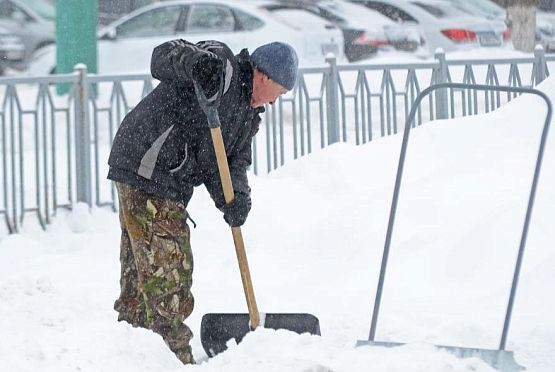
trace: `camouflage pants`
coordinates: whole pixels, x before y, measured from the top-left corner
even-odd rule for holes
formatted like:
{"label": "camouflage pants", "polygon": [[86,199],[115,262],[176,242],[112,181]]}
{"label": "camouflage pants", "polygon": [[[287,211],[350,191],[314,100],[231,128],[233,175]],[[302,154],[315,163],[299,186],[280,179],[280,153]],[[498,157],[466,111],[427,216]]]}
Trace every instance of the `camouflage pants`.
{"label": "camouflage pants", "polygon": [[192,283],[193,259],[190,244],[190,231],[186,221],[187,213],[183,204],[172,200],[160,198],[125,184],[117,183],[120,207],[121,241],[120,249],[121,273],[120,284],[122,293],[113,306],[119,313],[118,321],[124,320],[136,327],[147,328],[161,335],[168,346],[184,364],[194,363],[189,342],[192,337],[192,332],[183,322],[193,311],[194,300],[190,290]]}

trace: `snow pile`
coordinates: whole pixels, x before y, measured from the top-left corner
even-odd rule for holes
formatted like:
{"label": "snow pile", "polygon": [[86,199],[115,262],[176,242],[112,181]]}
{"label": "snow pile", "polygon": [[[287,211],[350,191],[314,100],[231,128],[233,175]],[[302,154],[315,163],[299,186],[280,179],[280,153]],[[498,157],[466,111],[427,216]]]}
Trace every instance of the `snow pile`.
{"label": "snow pile", "polygon": [[[410,343],[395,349],[354,347],[357,340],[367,338],[401,140],[400,136],[379,139],[358,148],[341,143],[287,165],[267,176],[251,177],[254,208],[243,230],[259,307],[262,312],[309,312],[319,317],[323,337],[260,329],[248,335],[240,345],[231,345],[230,350],[208,361],[198,338],[201,315],[211,312],[247,312],[230,232],[204,189],[198,189],[188,209],[199,226],[191,233],[196,266],[193,289],[197,308],[187,322],[197,335],[192,342],[197,366],[182,367],[156,334],[117,322],[112,305],[119,292],[119,227],[117,214],[105,209],[94,209],[91,215],[81,205],[66,218],[57,218],[46,233],[29,228],[21,234],[0,238],[0,371],[162,371],[185,370],[214,371],[491,371],[486,364],[476,359],[459,359],[430,347],[430,343],[492,348],[498,346],[545,111],[536,97],[522,97],[492,114],[425,124],[412,132],[376,339]],[[555,297],[555,253],[553,249],[555,210],[555,137],[549,139],[507,346],[530,371],[555,371]],[[540,86],[555,100],[555,80],[549,79]]]}

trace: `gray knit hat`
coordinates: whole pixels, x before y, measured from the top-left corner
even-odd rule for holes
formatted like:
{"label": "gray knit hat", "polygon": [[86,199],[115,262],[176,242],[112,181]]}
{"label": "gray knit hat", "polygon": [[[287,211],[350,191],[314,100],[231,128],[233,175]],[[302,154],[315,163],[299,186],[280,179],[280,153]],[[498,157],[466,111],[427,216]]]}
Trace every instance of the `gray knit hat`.
{"label": "gray knit hat", "polygon": [[274,81],[289,90],[293,89],[296,83],[298,67],[298,58],[294,49],[288,44],[281,42],[273,42],[259,47],[252,53],[251,58],[255,66]]}

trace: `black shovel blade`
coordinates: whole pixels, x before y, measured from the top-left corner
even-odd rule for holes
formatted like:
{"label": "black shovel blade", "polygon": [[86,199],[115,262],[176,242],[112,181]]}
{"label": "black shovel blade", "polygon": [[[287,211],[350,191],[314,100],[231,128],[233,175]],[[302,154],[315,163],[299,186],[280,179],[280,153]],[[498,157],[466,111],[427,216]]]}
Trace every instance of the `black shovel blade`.
{"label": "black shovel blade", "polygon": [[[226,350],[226,344],[230,339],[234,339],[238,344],[251,329],[249,322],[249,314],[205,314],[202,319],[201,324],[201,342],[204,349],[208,356],[212,357]],[[303,313],[286,313],[282,314],[274,313],[266,313],[263,327],[276,330],[283,329],[301,334],[306,333],[314,335],[320,335],[320,331],[319,320],[314,315]]]}

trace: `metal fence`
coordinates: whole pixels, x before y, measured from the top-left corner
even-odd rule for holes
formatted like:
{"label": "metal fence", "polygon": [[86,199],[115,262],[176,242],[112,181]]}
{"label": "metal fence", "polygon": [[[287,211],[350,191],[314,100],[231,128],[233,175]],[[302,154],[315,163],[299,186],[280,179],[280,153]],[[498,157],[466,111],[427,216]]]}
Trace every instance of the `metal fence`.
{"label": "metal fence", "polygon": [[[28,214],[34,214],[44,229],[60,208],[71,208],[75,202],[82,201],[90,205],[116,207],[114,186],[105,178],[107,171],[107,159],[115,131],[126,113],[158,83],[149,75],[99,76],[87,73],[85,66],[77,66],[74,73],[37,78],[0,78],[0,171],[0,216],[6,223],[0,225],[0,231],[17,232]],[[555,61],[555,56],[546,56],[542,49],[536,49],[534,57],[513,59],[447,60],[443,53],[436,53],[434,61],[417,63],[338,65],[334,58],[328,58],[324,67],[301,69],[296,88],[266,109],[260,131],[253,143],[253,173],[258,174],[269,172],[292,160],[337,142],[364,144],[376,138],[394,134],[400,130],[418,93],[432,84],[451,82],[522,87],[533,87],[550,75],[548,66]],[[431,120],[478,114],[491,111],[513,98],[514,94],[503,95],[497,91],[478,92],[471,89],[440,89],[417,111],[415,126]],[[60,84],[70,84],[69,94],[57,94]]]}

